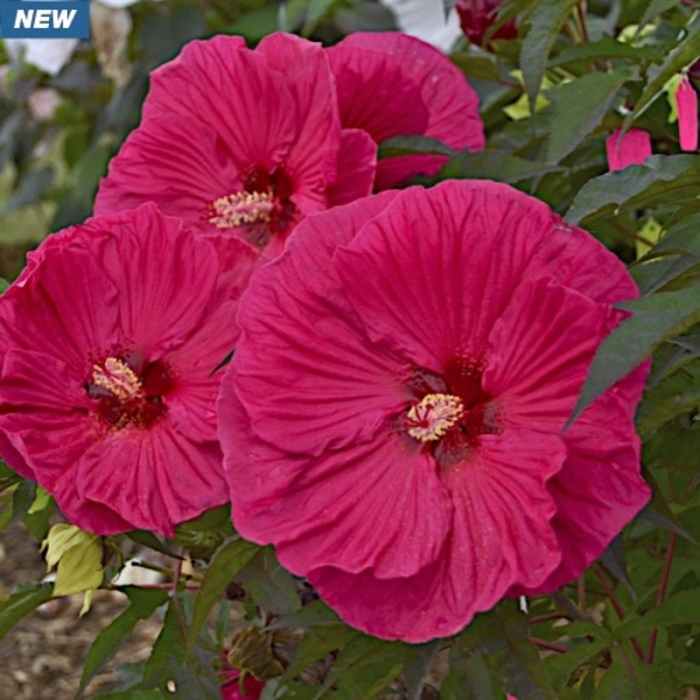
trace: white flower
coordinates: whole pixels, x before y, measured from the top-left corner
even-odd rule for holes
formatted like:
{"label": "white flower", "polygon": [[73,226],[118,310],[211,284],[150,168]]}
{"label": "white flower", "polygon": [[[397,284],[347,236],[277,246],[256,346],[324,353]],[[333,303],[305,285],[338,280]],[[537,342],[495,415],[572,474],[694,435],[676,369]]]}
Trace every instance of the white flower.
{"label": "white flower", "polygon": [[27,63],[33,65],[42,71],[52,76],[57,75],[70,59],[79,42],[79,39],[6,39],[4,43],[8,55],[13,62],[22,59]]}
{"label": "white flower", "polygon": [[449,53],[462,33],[456,11],[452,9],[445,20],[444,0],[379,0],[382,4],[389,8],[394,14],[398,27],[406,33],[426,41],[444,52]]}

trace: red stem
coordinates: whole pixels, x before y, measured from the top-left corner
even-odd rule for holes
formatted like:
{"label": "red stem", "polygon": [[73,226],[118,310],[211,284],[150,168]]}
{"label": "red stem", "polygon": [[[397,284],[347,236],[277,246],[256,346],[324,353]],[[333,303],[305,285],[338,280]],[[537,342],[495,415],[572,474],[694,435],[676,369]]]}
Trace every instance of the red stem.
{"label": "red stem", "polygon": [[[657,596],[656,603],[657,607],[663,603],[667,589],[671,566],[675,550],[676,538],[676,533],[670,532],[669,541],[663,566],[661,579]],[[650,636],[649,648],[647,654],[647,660],[650,665],[653,661],[658,634],[658,629],[653,629]]]}
{"label": "red stem", "polygon": [[561,645],[544,640],[538,638],[530,637],[532,643],[541,648],[559,653],[565,653],[569,651],[567,648]]}

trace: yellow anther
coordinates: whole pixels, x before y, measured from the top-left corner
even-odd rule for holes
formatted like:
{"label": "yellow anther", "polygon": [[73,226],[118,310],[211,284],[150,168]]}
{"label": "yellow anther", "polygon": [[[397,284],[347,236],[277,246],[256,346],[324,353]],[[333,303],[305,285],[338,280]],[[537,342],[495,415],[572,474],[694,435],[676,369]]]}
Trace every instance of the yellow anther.
{"label": "yellow anther", "polygon": [[269,221],[274,205],[271,194],[256,192],[251,193],[242,191],[224,196],[214,201],[211,206],[211,214],[209,218],[209,222],[220,228],[227,228],[238,227],[243,225]]}
{"label": "yellow anther", "polygon": [[437,440],[459,421],[464,411],[463,401],[458,397],[450,394],[435,393],[424,396],[422,400],[409,409],[405,421],[407,431],[410,436],[422,442],[433,441]]}
{"label": "yellow anther", "polygon": [[140,394],[142,387],[140,380],[134,372],[124,361],[112,357],[108,357],[101,366],[97,364],[93,365],[93,372],[92,383],[108,391],[121,401],[126,401],[135,398]]}

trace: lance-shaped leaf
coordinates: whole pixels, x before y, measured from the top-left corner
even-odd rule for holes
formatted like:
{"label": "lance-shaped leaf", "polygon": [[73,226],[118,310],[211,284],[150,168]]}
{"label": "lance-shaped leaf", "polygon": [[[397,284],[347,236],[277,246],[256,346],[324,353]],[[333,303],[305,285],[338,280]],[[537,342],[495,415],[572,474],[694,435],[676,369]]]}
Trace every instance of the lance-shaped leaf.
{"label": "lance-shaped leaf", "polygon": [[632,312],[631,317],[627,319],[602,341],[594,358],[569,424],[575,420],[594,400],[644,361],[664,341],[683,332],[700,320],[700,283],[695,283],[677,291],[663,292],[644,298],[619,304],[619,308]]}
{"label": "lance-shaped leaf", "polygon": [[0,639],[2,639],[15,625],[41,605],[46,602],[52,597],[53,583],[44,583],[35,585],[12,594],[0,604]]}
{"label": "lance-shaped leaf", "polygon": [[190,628],[188,632],[187,647],[188,654],[193,648],[198,635],[210,612],[230,582],[255,555],[261,549],[257,546],[237,537],[222,545],[215,555],[204,576],[195,600]]}
{"label": "lance-shaped leaf", "polygon": [[566,170],[561,167],[540,162],[527,160],[500,150],[488,150],[477,152],[470,152],[465,150],[460,152],[443,167],[439,174],[439,179],[488,179],[512,184],[518,182],[547,173]]}
{"label": "lance-shaped leaf", "polygon": [[382,141],[378,150],[378,158],[383,158],[407,155],[442,155],[451,156],[455,155],[456,151],[438,139],[423,135],[411,135],[409,136],[396,136]]}
{"label": "lance-shaped leaf", "polygon": [[133,586],[127,586],[120,589],[128,598],[131,604],[128,608],[100,632],[89,651],[81,676],[78,696],[80,696],[87,685],[100,669],[116,654],[120,645],[135,626],[138,621],[147,618],[154,613],[156,609],[167,601],[169,596],[167,591],[155,589],[144,589]]}
{"label": "lance-shaped leaf", "polygon": [[536,5],[534,10],[527,18],[529,29],[523,41],[520,56],[520,66],[532,113],[534,110],[536,97],[540,90],[548,58],[560,30],[579,0],[543,0]]}
{"label": "lance-shaped leaf", "polygon": [[548,91],[546,96],[552,101],[554,113],[551,122],[552,128],[548,148],[548,161],[555,164],[574,150],[601,122],[614,98],[623,84],[637,75],[637,68],[627,67],[604,73],[590,73]]}
{"label": "lance-shaped leaf", "polygon": [[583,186],[572,203],[566,217],[569,222],[578,224],[618,213],[623,210],[631,210],[695,200],[700,189],[700,155],[677,155],[671,156],[657,155],[646,159],[644,165],[633,165],[623,170],[614,171],[593,179]]}

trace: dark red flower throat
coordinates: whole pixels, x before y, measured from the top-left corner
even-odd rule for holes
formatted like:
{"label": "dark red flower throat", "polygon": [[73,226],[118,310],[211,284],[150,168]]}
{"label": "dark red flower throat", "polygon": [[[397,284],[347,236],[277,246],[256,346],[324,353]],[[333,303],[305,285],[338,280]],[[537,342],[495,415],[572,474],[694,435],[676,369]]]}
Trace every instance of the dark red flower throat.
{"label": "dark red flower throat", "polygon": [[142,428],[149,428],[167,412],[167,407],[162,398],[175,388],[175,382],[169,366],[162,360],[147,362],[136,354],[124,356],[109,356],[98,362],[92,363],[92,373],[85,385],[86,392],[95,403],[94,412],[103,424],[112,429],[121,429],[131,426]]}
{"label": "dark red flower throat", "polygon": [[439,375],[422,367],[416,370],[406,386],[414,400],[401,417],[402,427],[411,438],[423,443],[423,449],[430,451],[441,467],[448,467],[466,460],[478,444],[480,435],[500,432],[496,407],[490,395],[482,388],[483,364],[459,357],[448,362],[443,373]]}
{"label": "dark red flower throat", "polygon": [[293,182],[283,167],[279,166],[270,172],[262,166],[256,166],[249,172],[244,181],[242,190],[223,196],[211,203],[206,219],[220,229],[241,228],[245,231],[244,238],[249,244],[264,247],[275,234],[285,234],[295,219],[296,207],[291,198],[294,191]]}

